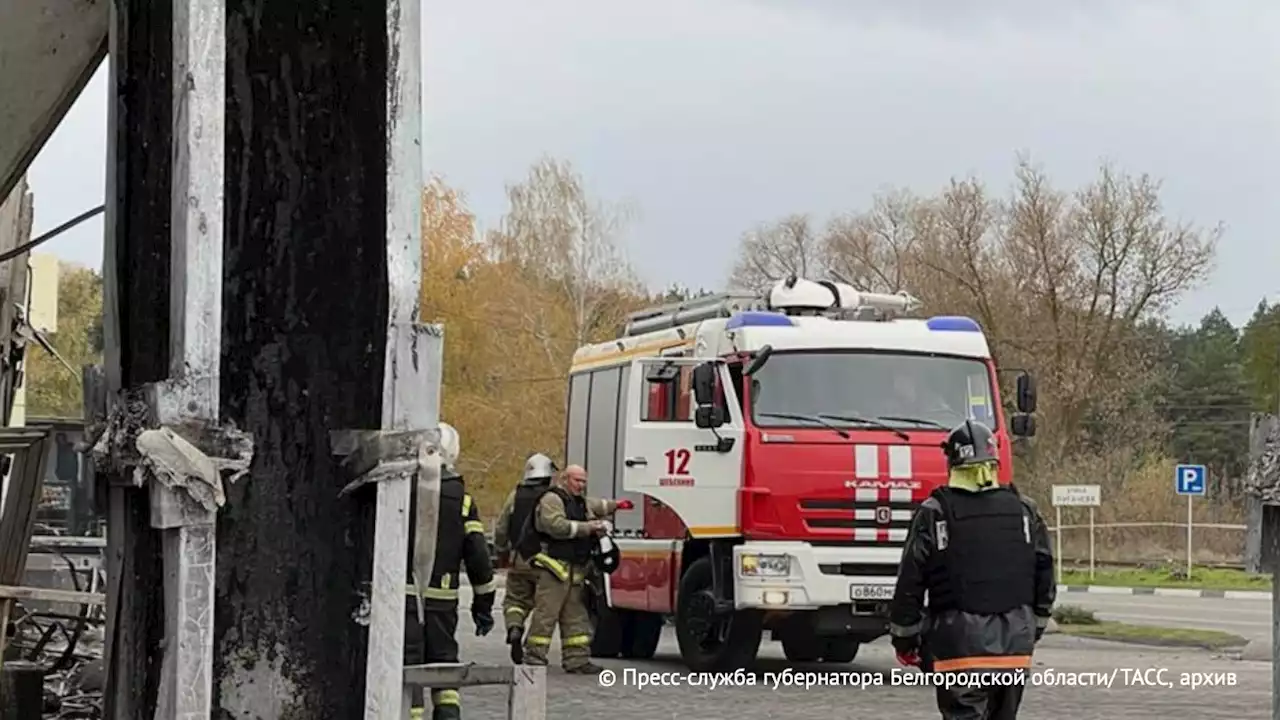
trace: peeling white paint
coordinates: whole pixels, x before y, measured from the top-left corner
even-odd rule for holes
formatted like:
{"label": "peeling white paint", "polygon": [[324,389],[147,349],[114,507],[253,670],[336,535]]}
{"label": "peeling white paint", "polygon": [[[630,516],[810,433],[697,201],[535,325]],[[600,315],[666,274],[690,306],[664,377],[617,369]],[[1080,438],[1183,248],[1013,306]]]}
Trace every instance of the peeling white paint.
{"label": "peeling white paint", "polygon": [[278,643],[273,647],[263,645],[251,653],[242,651],[239,656],[231,658],[221,682],[218,705],[222,713],[237,720],[259,720],[263,718],[282,718],[293,717],[294,704],[293,699],[299,697],[298,688],[290,679],[283,667],[289,655],[289,649]]}

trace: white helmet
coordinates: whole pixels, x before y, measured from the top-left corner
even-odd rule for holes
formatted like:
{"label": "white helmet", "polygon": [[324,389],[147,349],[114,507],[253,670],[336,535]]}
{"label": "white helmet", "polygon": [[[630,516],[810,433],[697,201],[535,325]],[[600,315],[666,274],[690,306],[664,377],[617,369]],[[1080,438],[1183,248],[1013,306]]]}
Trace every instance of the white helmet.
{"label": "white helmet", "polygon": [[458,432],[452,425],[440,421],[439,426],[440,436],[439,447],[443,464],[449,467],[455,467],[460,455],[460,437]]}
{"label": "white helmet", "polygon": [[523,479],[526,480],[549,478],[553,477],[557,469],[553,461],[546,455],[540,453],[536,453],[527,458]]}

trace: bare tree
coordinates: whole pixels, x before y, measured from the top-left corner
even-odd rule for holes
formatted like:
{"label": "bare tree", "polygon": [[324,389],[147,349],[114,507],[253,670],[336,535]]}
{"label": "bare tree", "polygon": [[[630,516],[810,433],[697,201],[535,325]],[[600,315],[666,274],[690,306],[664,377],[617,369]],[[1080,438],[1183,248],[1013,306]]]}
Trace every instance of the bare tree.
{"label": "bare tree", "polygon": [[[534,165],[524,182],[508,188],[509,209],[500,228],[489,238],[499,261],[513,264],[530,276],[539,278],[562,298],[564,307],[556,308],[536,303],[520,302],[516,310],[524,316],[526,326],[542,336],[548,355],[553,355],[556,328],[564,328],[574,347],[588,343],[593,332],[611,324],[620,313],[620,293],[629,295],[639,288],[617,242],[632,214],[624,206],[609,206],[590,200],[579,177],[568,163],[545,159]],[[547,314],[559,310],[568,311],[568,326]]]}
{"label": "bare tree", "polygon": [[791,275],[810,278],[824,275],[826,271],[822,243],[807,215],[796,214],[788,216],[772,224],[761,226],[744,234],[740,241],[739,254],[730,276],[730,285],[739,289],[764,292],[774,283]]}

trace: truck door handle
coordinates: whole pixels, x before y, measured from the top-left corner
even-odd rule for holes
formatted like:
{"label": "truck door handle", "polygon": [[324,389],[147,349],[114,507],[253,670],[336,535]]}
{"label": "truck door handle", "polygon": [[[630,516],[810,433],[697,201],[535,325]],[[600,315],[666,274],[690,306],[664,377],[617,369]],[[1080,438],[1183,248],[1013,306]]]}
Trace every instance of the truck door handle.
{"label": "truck door handle", "polygon": [[631,458],[626,458],[624,462],[626,467],[647,466],[647,459],[640,457],[633,457]]}

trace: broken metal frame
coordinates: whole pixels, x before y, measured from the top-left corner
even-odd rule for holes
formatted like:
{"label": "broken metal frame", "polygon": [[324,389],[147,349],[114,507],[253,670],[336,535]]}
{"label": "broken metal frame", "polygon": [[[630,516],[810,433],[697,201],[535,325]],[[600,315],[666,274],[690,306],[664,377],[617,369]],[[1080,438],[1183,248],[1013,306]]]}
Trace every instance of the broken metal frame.
{"label": "broken metal frame", "polygon": [[535,666],[484,666],[453,664],[408,666],[403,672],[404,692],[402,718],[409,719],[413,688],[458,688],[471,686],[508,685],[507,717],[511,720],[544,720],[546,716],[546,668]]}
{"label": "broken metal frame", "polygon": [[[4,494],[3,507],[0,511],[0,584],[7,586],[19,586],[24,572],[38,507],[41,498],[52,435],[48,429],[20,428],[0,428],[0,454],[13,456]],[[13,598],[0,597],[0,628],[7,627],[13,603]],[[4,633],[0,632],[0,664],[3,664]]]}

